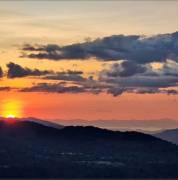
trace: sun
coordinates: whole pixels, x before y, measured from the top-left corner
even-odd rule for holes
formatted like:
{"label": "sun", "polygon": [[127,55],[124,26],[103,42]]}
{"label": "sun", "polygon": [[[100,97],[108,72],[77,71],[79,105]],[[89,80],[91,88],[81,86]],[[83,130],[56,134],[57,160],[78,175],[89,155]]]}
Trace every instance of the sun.
{"label": "sun", "polygon": [[9,118],[17,118],[22,116],[22,105],[21,101],[20,101],[16,99],[8,99],[2,103],[2,109],[1,111],[2,117]]}
{"label": "sun", "polygon": [[9,114],[5,117],[8,118],[15,118],[15,115],[11,114]]}

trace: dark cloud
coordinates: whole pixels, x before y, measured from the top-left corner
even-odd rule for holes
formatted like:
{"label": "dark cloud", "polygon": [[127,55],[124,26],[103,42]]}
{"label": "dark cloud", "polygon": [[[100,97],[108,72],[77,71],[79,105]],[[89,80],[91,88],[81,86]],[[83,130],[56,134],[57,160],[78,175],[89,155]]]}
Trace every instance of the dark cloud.
{"label": "dark cloud", "polygon": [[3,76],[3,71],[1,67],[0,68],[0,78],[4,77]]}
{"label": "dark cloud", "polygon": [[10,91],[12,89],[10,87],[6,86],[2,87],[0,87],[0,91]]}
{"label": "dark cloud", "polygon": [[162,74],[169,76],[178,76],[178,63],[177,63],[173,61],[169,61],[165,63],[164,62],[162,69],[161,68]]}
{"label": "dark cloud", "polygon": [[178,32],[174,32],[176,33],[164,34],[157,35],[150,37],[146,37],[138,35],[115,35],[107,37],[101,38],[96,39],[96,40],[73,44],[64,46],[52,45],[44,45],[40,46],[24,45],[23,50],[31,53],[24,55],[30,58],[45,59],[57,60],[68,59],[86,59],[90,57],[95,57],[100,60],[104,61],[108,61],[123,60],[133,61],[137,63],[142,64],[153,62],[165,62],[168,58],[178,62]]}
{"label": "dark cloud", "polygon": [[122,95],[124,93],[129,93],[144,94],[159,94],[157,93],[161,94],[174,95],[178,95],[178,90],[172,89],[163,89],[146,87],[145,89],[145,87],[137,88],[138,87],[133,88],[129,88],[113,87],[114,88],[109,88],[107,91],[108,94],[112,94],[114,97]]}
{"label": "dark cloud", "polygon": [[115,76],[126,77],[131,76],[135,74],[147,72],[145,71],[147,70],[145,66],[138,64],[134,63],[136,62],[128,61],[123,61],[123,62],[119,64],[120,63],[114,63],[112,66],[111,71],[107,72],[109,77],[110,76],[117,77]]}
{"label": "dark cloud", "polygon": [[[22,48],[26,56],[30,58],[56,60],[56,61],[65,59],[72,60],[84,60],[93,57],[101,61],[118,61],[112,64],[108,69],[102,70],[99,74],[98,80],[94,80],[93,77],[85,78],[82,71],[76,72],[78,71],[59,72],[48,74],[42,78],[47,79],[69,81],[76,85],[77,88],[80,88],[81,92],[93,92],[97,93],[104,92],[117,96],[126,92],[129,93],[145,94],[146,93],[151,94],[160,93],[177,95],[177,90],[173,89],[178,86],[178,32],[167,34],[159,34],[154,36],[126,35],[115,35],[88,41],[81,43],[76,43],[69,45],[61,46],[53,44],[45,45],[36,45],[34,46],[27,44]],[[153,67],[153,62],[158,62],[161,66],[158,68]],[[31,88],[34,90],[38,90],[38,86]],[[174,88],[170,90],[166,90],[169,88]],[[51,88],[55,90],[55,86]],[[107,68],[107,66],[103,67]]]}
{"label": "dark cloud", "polygon": [[144,76],[135,76],[122,78],[120,77],[101,77],[100,80],[103,81],[114,84],[117,84],[121,86],[122,87],[156,87],[163,88],[177,86],[178,84],[178,77],[170,76],[146,76],[142,75]]}
{"label": "dark cloud", "polygon": [[59,83],[51,84],[53,83],[40,83],[34,86],[29,88],[25,88],[20,91],[25,92],[48,92],[63,93],[80,93],[85,92],[85,89],[81,87],[75,86],[64,86],[63,84]]}
{"label": "dark cloud", "polygon": [[60,50],[60,47],[58,45],[52,44],[44,45],[40,46],[42,45],[37,45],[33,46],[29,44],[25,44],[22,49],[22,50],[27,51],[45,51],[49,53],[57,50]]}
{"label": "dark cloud", "polygon": [[130,92],[138,94],[149,94],[162,93],[162,92],[163,91],[158,88],[151,88],[153,87],[149,88],[151,87],[147,87],[145,88],[133,88],[129,91],[127,92]]}
{"label": "dark cloud", "polygon": [[11,62],[7,64],[8,71],[7,74],[8,78],[24,77],[27,76],[40,76],[52,73],[52,71],[48,71],[46,70],[42,71],[37,69],[32,70],[28,68],[25,68],[19,65],[12,62]]}
{"label": "dark cloud", "polygon": [[[73,81],[84,81],[87,79],[82,76],[83,72],[84,71],[69,70],[65,71],[57,72],[46,70],[42,71],[42,70],[35,69],[33,70],[26,67],[25,68],[17,64],[10,62],[11,63],[7,64],[8,69],[8,73],[7,74],[8,78],[24,77],[27,76],[43,76],[39,78],[50,80],[56,80]],[[0,68],[0,72],[1,74],[1,70]]]}
{"label": "dark cloud", "polygon": [[107,93],[111,93],[114,97],[120,95],[125,92],[141,94],[149,93],[150,94],[160,93],[169,94],[175,94],[178,92],[174,90],[166,90],[166,88],[174,87],[178,87],[178,63],[169,60],[169,61],[164,62],[160,68],[153,68],[151,65],[147,64],[146,65],[140,64],[132,64],[132,62],[130,66],[130,62],[125,65],[127,66],[122,66],[125,61],[120,63],[115,63],[111,65],[109,69],[105,69],[100,72],[99,79],[100,82],[104,82],[111,85],[111,88],[108,88]]}
{"label": "dark cloud", "polygon": [[109,88],[107,92],[108,94],[112,94],[115,97],[121,95],[126,92],[129,93],[144,94],[148,94],[163,93],[167,93],[167,91],[163,91],[158,88],[150,88],[140,87],[142,88],[138,87],[140,88],[134,87],[134,88],[132,87],[122,88],[118,86],[114,86],[116,87]]}
{"label": "dark cloud", "polygon": [[100,89],[82,86],[73,85],[71,86],[67,86],[62,83],[63,84],[59,83],[40,83],[36,85],[28,88],[24,88],[19,91],[24,92],[40,92],[57,93],[82,93],[86,92],[90,93],[97,94],[103,91]]}
{"label": "dark cloud", "polygon": [[25,68],[17,64],[10,62],[11,63],[7,64],[8,69],[8,73],[7,74],[8,78],[24,77],[27,76],[41,76],[40,78],[48,80],[55,80],[72,81],[76,82],[81,81],[86,81],[87,79],[82,76],[83,72],[84,71],[70,70],[65,71],[57,72],[46,70],[42,71],[42,70],[35,69],[33,70],[25,67]]}
{"label": "dark cloud", "polygon": [[[123,93],[127,93],[146,94],[154,94],[159,93],[171,95],[178,95],[178,91],[174,89],[163,89],[148,87],[130,87],[124,88],[117,86],[112,86],[102,85],[88,86],[82,85],[84,86],[74,85],[70,85],[70,86],[65,83],[61,82],[63,83],[40,83],[31,87],[30,87],[19,89],[20,92],[37,92],[56,93],[61,93],[59,94],[66,93],[70,93],[74,94],[83,93],[88,93],[97,94],[105,92],[114,96],[114,97],[122,95]],[[1,90],[9,90],[11,89],[7,87],[7,89],[6,89],[6,86],[4,89]]]}
{"label": "dark cloud", "polygon": [[119,87],[112,87],[108,89],[107,92],[109,94],[113,94],[111,95],[116,96],[120,95],[126,91],[128,91],[126,89]]}
{"label": "dark cloud", "polygon": [[61,73],[66,74],[79,75],[83,74],[83,71],[71,70],[67,70],[66,72],[64,71],[65,72],[61,72],[59,73],[63,74]]}
{"label": "dark cloud", "polygon": [[178,95],[178,90],[172,89],[168,89],[170,90],[165,90],[165,92],[169,95]]}
{"label": "dark cloud", "polygon": [[48,44],[50,45],[45,45],[39,46],[41,45],[35,46],[37,47],[30,45],[26,45],[21,49],[24,51],[37,51],[40,53],[32,53],[26,56],[30,58],[45,59],[57,60],[66,59],[85,59],[89,57],[86,52],[84,48],[83,49],[82,44],[75,44],[67,46],[59,47],[61,46],[56,45],[52,44],[54,45]]}
{"label": "dark cloud", "polygon": [[79,75],[75,74],[66,74],[60,73],[56,73],[54,74],[48,75],[44,77],[44,79],[53,80],[57,80],[72,81],[83,81],[87,80],[83,77]]}
{"label": "dark cloud", "polygon": [[57,80],[72,81],[84,81],[87,79],[82,76],[83,72],[84,71],[78,71],[68,70],[66,71],[53,73],[44,77],[44,79],[53,80]]}
{"label": "dark cloud", "polygon": [[[140,64],[134,64],[131,62],[125,61],[121,63],[115,63],[108,69],[103,70],[100,72],[99,79],[101,81],[103,81],[117,86],[129,88],[132,87],[138,87],[161,88],[174,87],[178,85],[178,63],[177,63],[173,61],[167,61],[158,69],[153,68],[151,65],[147,64],[146,65]],[[124,62],[124,67],[123,65]]]}

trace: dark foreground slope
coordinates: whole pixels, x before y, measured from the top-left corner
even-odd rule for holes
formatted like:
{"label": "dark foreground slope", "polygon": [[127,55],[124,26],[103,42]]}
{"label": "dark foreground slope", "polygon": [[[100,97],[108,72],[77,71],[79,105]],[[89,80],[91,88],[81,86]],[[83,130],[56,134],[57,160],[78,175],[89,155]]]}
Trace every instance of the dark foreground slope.
{"label": "dark foreground slope", "polygon": [[49,127],[33,122],[19,122],[17,121],[10,123],[1,120],[0,125],[0,177],[7,178],[56,178],[66,177],[69,178],[82,178],[80,177],[97,178],[101,177],[110,178],[117,177],[121,178],[138,177],[156,178],[167,177],[178,177],[178,147],[175,145],[145,134],[134,132],[116,132],[90,127],[67,127],[60,129]]}

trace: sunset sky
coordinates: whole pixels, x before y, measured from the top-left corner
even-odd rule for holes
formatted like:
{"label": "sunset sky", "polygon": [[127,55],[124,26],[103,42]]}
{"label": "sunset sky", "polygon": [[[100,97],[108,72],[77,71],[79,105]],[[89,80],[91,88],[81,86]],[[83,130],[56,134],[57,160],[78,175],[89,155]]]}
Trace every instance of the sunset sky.
{"label": "sunset sky", "polygon": [[0,72],[0,115],[4,117],[35,117],[47,119],[84,119],[88,120],[107,119],[114,119],[123,120],[134,119],[143,120],[169,118],[174,119],[178,119],[178,29],[178,1],[107,1],[101,1],[96,1],[4,1],[0,1],[0,49],[1,67],[3,72]]}

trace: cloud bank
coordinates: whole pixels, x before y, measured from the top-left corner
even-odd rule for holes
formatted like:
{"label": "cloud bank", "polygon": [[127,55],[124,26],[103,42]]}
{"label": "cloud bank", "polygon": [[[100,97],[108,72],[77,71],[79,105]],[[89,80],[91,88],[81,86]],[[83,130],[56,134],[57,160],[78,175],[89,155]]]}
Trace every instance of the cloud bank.
{"label": "cloud bank", "polygon": [[21,49],[26,52],[30,52],[29,54],[23,55],[30,58],[44,59],[57,60],[55,61],[66,59],[72,60],[73,59],[87,59],[91,57],[94,57],[101,61],[113,61],[124,60],[133,61],[137,63],[142,64],[153,62],[164,62],[168,59],[171,59],[177,62],[178,60],[178,32],[167,34],[160,34],[153,36],[149,37],[138,35],[113,35],[108,37],[100,38],[94,40],[81,43],[76,43],[69,45],[64,46],[60,46],[55,44],[41,45],[34,46],[27,44]]}
{"label": "cloud bank", "polygon": [[[10,63],[7,65],[8,69],[8,78],[31,76],[40,76],[42,79],[59,81],[59,83],[41,83],[29,88],[22,89],[23,92],[34,92],[79,93],[88,92],[97,94],[104,92],[114,96],[118,96],[124,93],[128,93],[145,94],[145,93],[152,94],[160,93],[178,95],[176,88],[178,85],[178,32],[174,32],[175,33],[160,34],[152,36],[130,35],[114,35],[84,42],[61,46],[56,44],[38,45],[25,44],[22,49],[23,51],[23,57],[39,59],[45,59],[57,61],[64,60],[90,60],[90,58],[96,58],[96,60],[105,62],[108,61],[112,61],[112,65],[108,68],[104,69],[100,71],[98,77],[94,80],[92,76],[86,78],[83,71],[74,71],[70,70],[63,72],[58,72],[34,70],[28,68],[24,68],[14,63]],[[156,67],[152,64],[156,62],[161,67]],[[60,81],[63,81],[67,84],[61,84]],[[69,80],[73,85],[67,83]]]}

